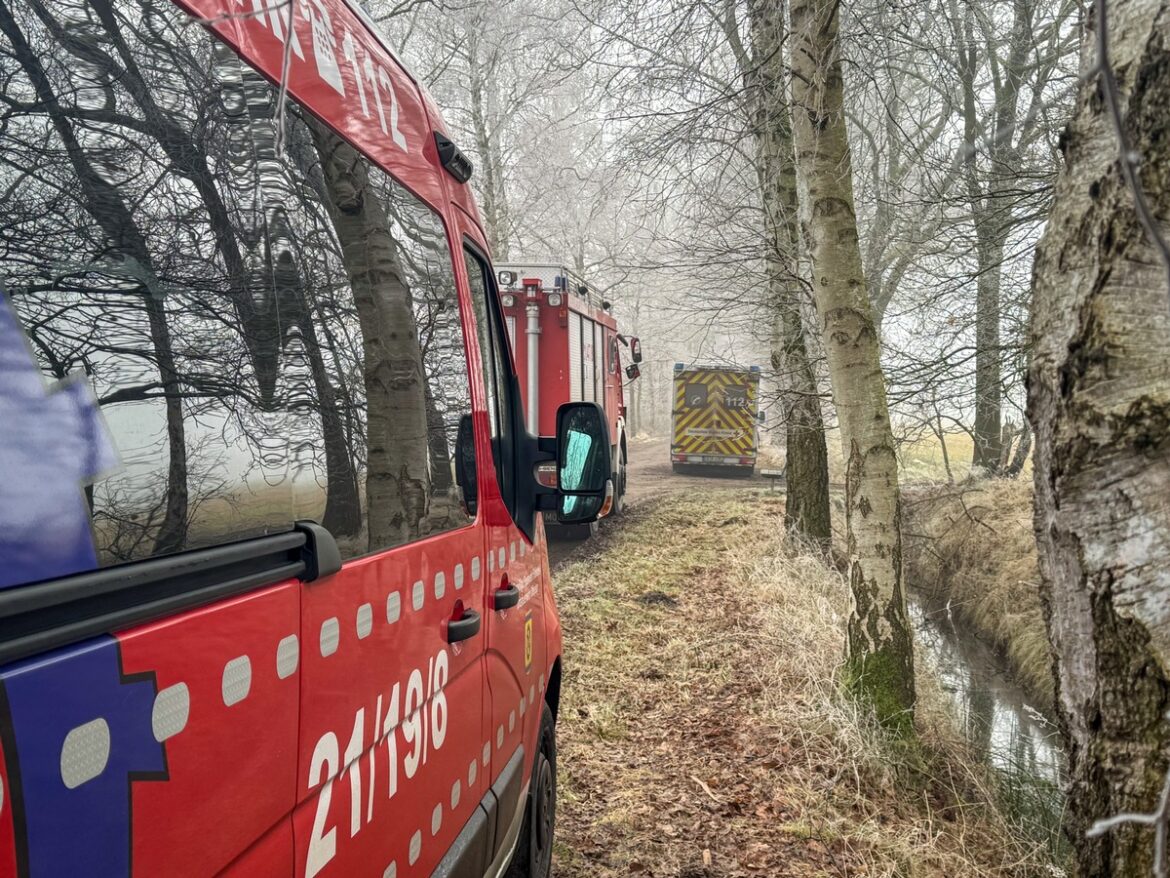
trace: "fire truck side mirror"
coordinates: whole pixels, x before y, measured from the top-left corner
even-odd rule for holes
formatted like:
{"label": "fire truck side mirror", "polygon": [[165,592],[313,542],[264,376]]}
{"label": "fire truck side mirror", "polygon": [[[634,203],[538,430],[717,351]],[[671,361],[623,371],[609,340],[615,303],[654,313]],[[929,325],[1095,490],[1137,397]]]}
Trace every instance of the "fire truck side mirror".
{"label": "fire truck side mirror", "polygon": [[640,369],[638,365],[634,364],[630,364],[625,370],[627,378],[631,381],[640,377]]}
{"label": "fire truck side mirror", "polygon": [[602,408],[595,403],[575,402],[560,405],[557,414],[557,516],[562,523],[589,523],[604,514],[612,493],[609,430]]}
{"label": "fire truck side mirror", "polygon": [[641,350],[640,339],[636,337],[631,337],[629,341],[632,362],[639,363],[642,361],[642,354]]}

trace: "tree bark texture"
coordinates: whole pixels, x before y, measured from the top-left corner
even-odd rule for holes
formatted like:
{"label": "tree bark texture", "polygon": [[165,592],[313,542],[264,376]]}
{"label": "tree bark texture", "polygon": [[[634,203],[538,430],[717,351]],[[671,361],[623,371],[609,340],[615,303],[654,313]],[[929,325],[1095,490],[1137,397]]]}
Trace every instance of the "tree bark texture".
{"label": "tree bark texture", "polygon": [[309,125],[320,157],[329,194],[328,207],[341,247],[363,337],[363,377],[366,391],[368,451],[367,455],[366,498],[370,550],[403,543],[417,537],[428,510],[430,492],[425,374],[410,290],[405,284],[385,205],[372,185],[365,160],[353,148],[313,120]]}
{"label": "tree bark texture", "polygon": [[473,29],[468,36],[469,85],[472,122],[477,149],[483,166],[479,193],[488,242],[494,260],[507,261],[509,254],[509,218],[503,178],[503,164],[500,154],[498,135],[494,130],[490,110],[491,96],[489,89],[492,84],[490,71],[482,54],[483,47],[480,35]]}
{"label": "tree bark texture", "polygon": [[846,462],[846,512],[850,584],[853,600],[848,627],[846,683],[853,692],[871,705],[882,724],[903,733],[912,731],[915,699],[913,649],[903,593],[898,475],[877,332],[863,274],[854,204],[851,163],[844,112],[844,86],[840,53],[838,3],[833,0],[797,0],[792,5],[792,81],[796,159],[802,194],[802,223],[812,265],[813,289],[826,351]]}
{"label": "tree bark texture", "polygon": [[789,532],[827,552],[831,537],[826,439],[816,379],[809,357],[801,311],[801,287],[798,271],[798,201],[791,117],[784,59],[786,28],[783,2],[751,1],[748,6],[752,40],[751,66],[745,79],[754,115],[756,164],[766,228],[764,256],[774,323],[771,366],[780,384],[786,439],[786,525]]}
{"label": "tree bark texture", "polygon": [[[1047,624],[1054,649],[1059,712],[1069,749],[1070,790],[1066,826],[1074,848],[1078,875],[1150,875],[1153,862],[1153,830],[1128,824],[1093,839],[1085,835],[1094,820],[1123,812],[1154,810],[1170,755],[1170,667],[1170,321],[1167,274],[1135,211],[1135,197],[1122,178],[1119,143],[1104,97],[1095,42],[1101,22],[1091,19],[1084,45],[1083,80],[1074,119],[1061,141],[1066,163],[1035,263],[1028,409],[1035,436],[1035,522]],[[1170,8],[1168,0],[1121,0],[1109,3],[1109,43],[1120,92],[1120,106],[1133,150],[1140,156],[1139,174],[1154,215],[1164,232],[1170,204]]]}

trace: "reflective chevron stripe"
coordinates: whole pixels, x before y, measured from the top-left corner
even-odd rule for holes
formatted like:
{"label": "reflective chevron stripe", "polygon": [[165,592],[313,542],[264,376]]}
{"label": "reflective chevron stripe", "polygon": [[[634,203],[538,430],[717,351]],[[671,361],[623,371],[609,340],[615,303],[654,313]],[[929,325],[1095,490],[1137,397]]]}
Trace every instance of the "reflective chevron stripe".
{"label": "reflective chevron stripe", "polygon": [[[675,373],[672,453],[734,457],[754,456],[756,448],[755,417],[757,402],[758,379],[755,374],[729,370],[692,370]],[[742,397],[743,405],[731,405]]]}

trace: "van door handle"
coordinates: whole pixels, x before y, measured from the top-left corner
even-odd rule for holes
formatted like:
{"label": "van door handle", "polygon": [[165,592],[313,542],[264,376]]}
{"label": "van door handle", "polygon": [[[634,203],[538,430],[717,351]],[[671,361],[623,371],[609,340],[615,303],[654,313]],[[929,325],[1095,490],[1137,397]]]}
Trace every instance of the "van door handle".
{"label": "van door handle", "polygon": [[466,640],[478,634],[481,627],[481,615],[473,609],[467,608],[460,619],[448,622],[447,641],[452,644]]}
{"label": "van door handle", "polygon": [[515,586],[508,584],[502,586],[493,593],[493,609],[498,611],[512,608],[518,605],[520,598],[520,590]]}

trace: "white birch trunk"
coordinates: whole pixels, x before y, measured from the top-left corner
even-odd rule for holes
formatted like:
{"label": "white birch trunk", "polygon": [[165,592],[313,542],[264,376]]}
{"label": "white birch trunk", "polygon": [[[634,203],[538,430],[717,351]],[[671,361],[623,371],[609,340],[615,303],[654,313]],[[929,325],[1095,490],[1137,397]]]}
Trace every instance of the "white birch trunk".
{"label": "white birch trunk", "polygon": [[847,464],[846,495],[848,553],[853,604],[848,626],[847,686],[872,706],[882,724],[902,732],[912,731],[914,700],[913,648],[903,595],[898,472],[881,366],[878,335],[864,279],[854,205],[851,163],[843,106],[844,92],[839,37],[838,3],[833,0],[797,0],[792,5],[793,114],[797,169],[802,191],[802,222],[812,265],[813,287]]}
{"label": "white birch trunk", "polygon": [[[1149,875],[1153,864],[1153,830],[1125,825],[1097,839],[1085,838],[1093,820],[1126,811],[1152,811],[1158,800],[1170,747],[1168,664],[1170,654],[1170,326],[1167,273],[1142,226],[1120,169],[1118,140],[1095,73],[1097,21],[1091,21],[1085,42],[1082,85],[1076,116],[1061,142],[1067,164],[1057,186],[1054,207],[1035,262],[1029,412],[1035,433],[1036,532],[1039,546],[1047,623],[1055,652],[1059,711],[1069,747],[1071,783],[1067,823],[1080,875]],[[1155,217],[1164,219],[1170,209],[1170,79],[1170,1],[1134,0],[1109,4],[1110,45],[1132,148],[1141,156],[1140,175]]]}

